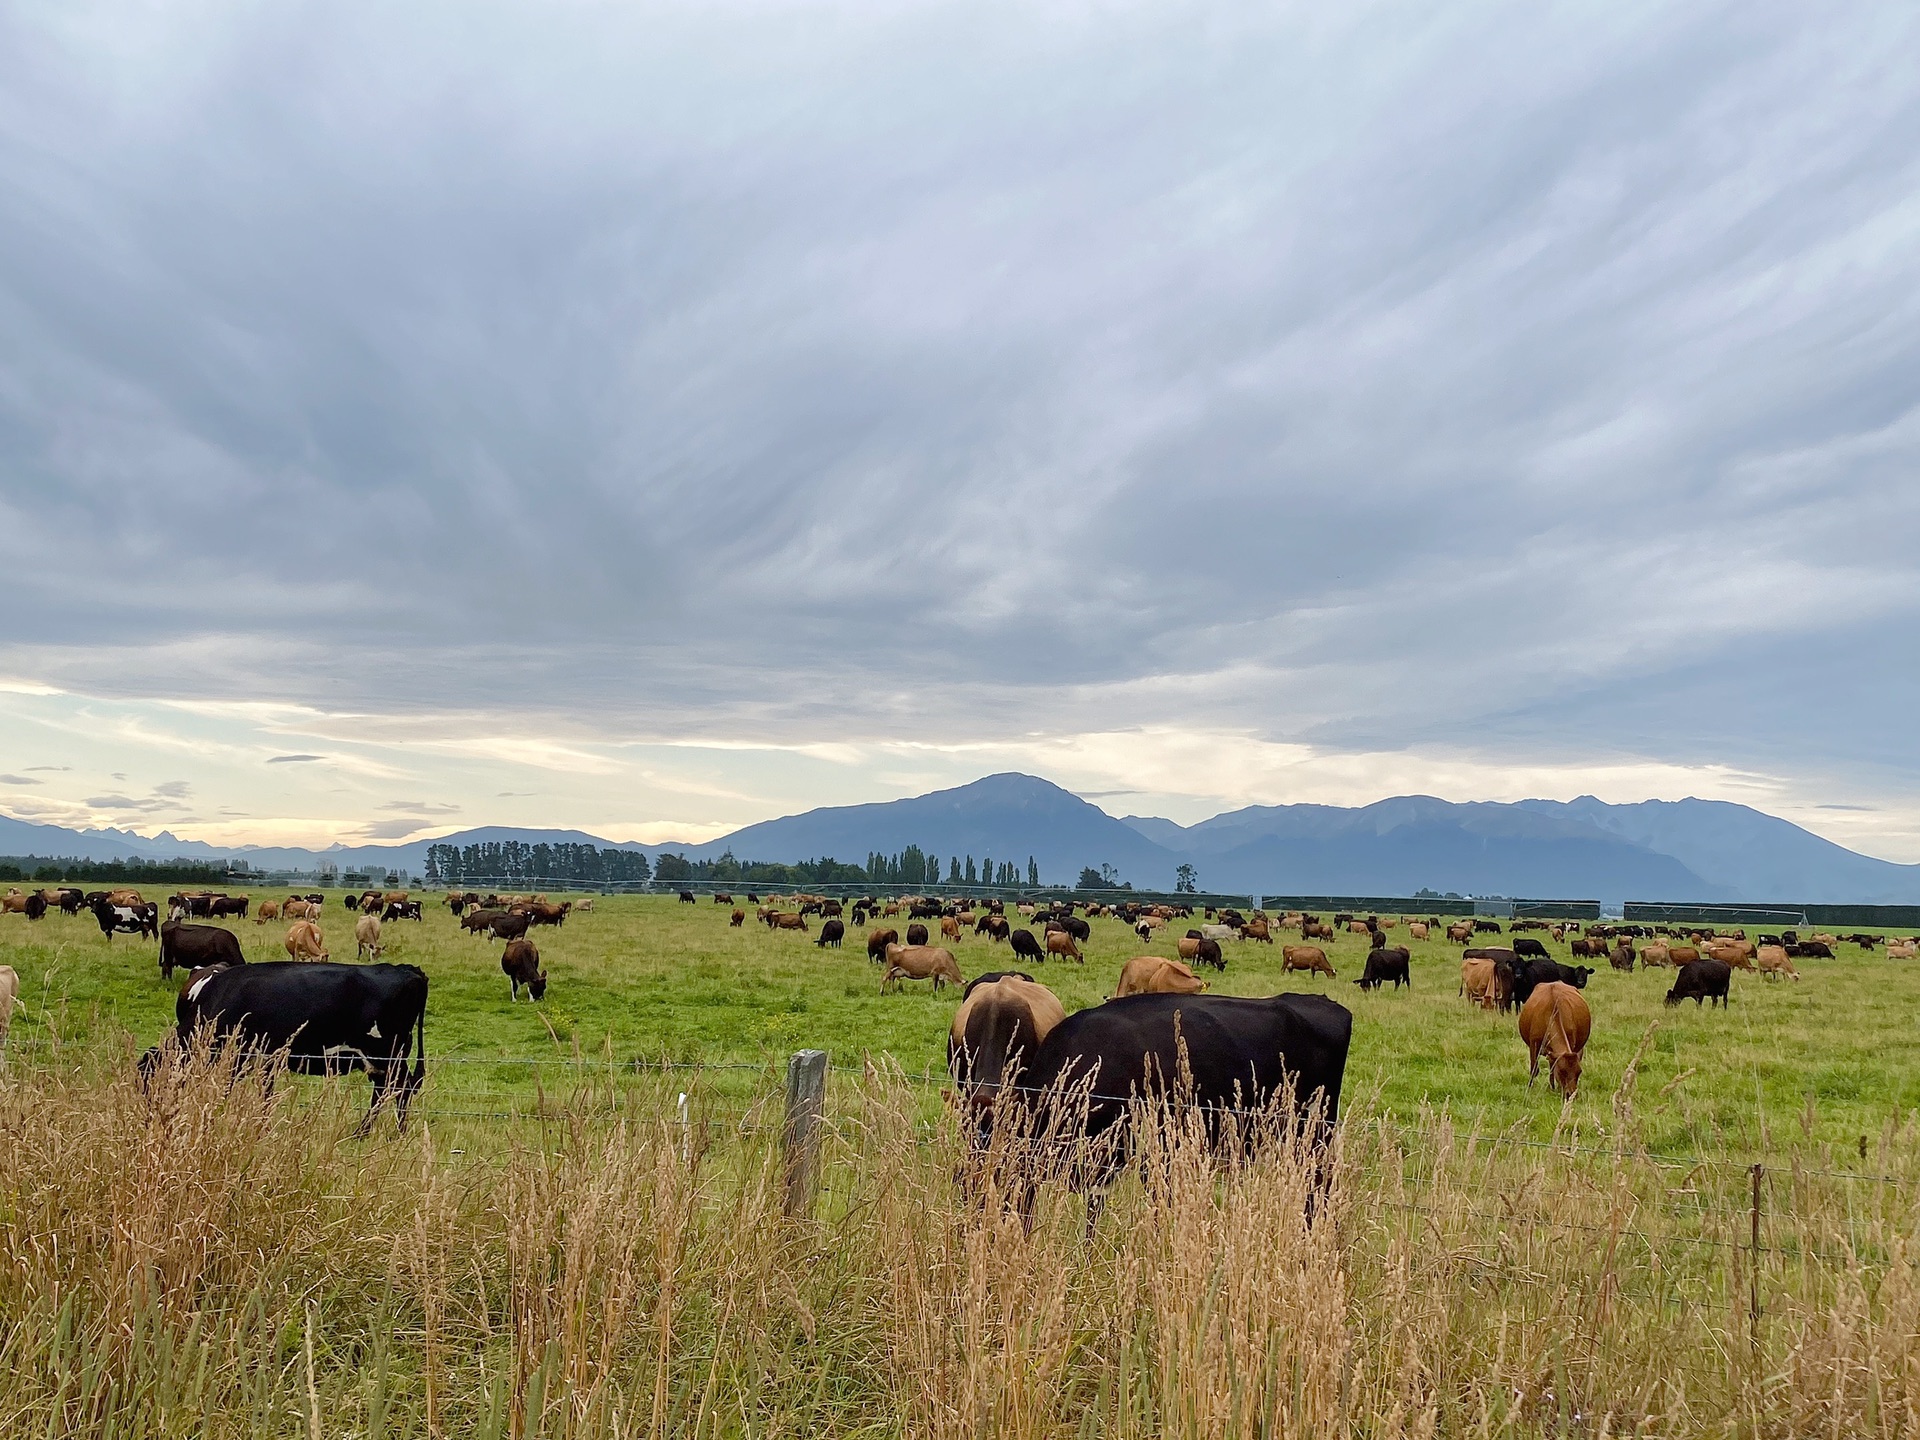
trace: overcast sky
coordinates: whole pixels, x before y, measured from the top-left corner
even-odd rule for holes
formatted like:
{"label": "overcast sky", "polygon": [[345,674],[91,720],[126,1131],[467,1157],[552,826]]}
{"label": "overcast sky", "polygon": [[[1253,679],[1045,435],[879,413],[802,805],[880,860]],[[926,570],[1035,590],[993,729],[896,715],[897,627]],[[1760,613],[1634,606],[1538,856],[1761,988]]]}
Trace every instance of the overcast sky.
{"label": "overcast sky", "polygon": [[388,838],[480,823],[574,825],[618,838],[700,838],[797,807],[888,798],[1015,767],[1047,775],[1110,809],[1191,819],[1249,802],[1701,795],[1746,800],[1888,859],[1920,860],[1920,478],[1920,16],[1908,6],[1538,4],[1212,6],[447,4],[98,6],[69,0],[0,12],[0,811],[236,842]]}

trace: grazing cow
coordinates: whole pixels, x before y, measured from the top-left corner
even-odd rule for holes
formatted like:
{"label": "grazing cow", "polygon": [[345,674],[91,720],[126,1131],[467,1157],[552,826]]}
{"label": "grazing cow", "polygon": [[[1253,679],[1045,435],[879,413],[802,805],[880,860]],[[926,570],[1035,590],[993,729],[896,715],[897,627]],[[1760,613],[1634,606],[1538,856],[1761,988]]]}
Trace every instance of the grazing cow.
{"label": "grazing cow", "polygon": [[1409,938],[1424,941],[1429,938],[1430,928],[1426,922],[1420,921],[1410,921],[1408,924]]}
{"label": "grazing cow", "polygon": [[825,921],[820,935],[814,942],[817,948],[825,948],[829,946],[837,949],[841,948],[844,936],[844,922],[838,918],[830,918]]}
{"label": "grazing cow", "polygon": [[4,1065],[7,1040],[12,1014],[17,1002],[19,983],[17,972],[11,966],[0,966],[0,1066]]}
{"label": "grazing cow", "polygon": [[1591,1032],[1591,1012],[1583,997],[1571,986],[1558,982],[1549,982],[1536,986],[1520,1009],[1519,1031],[1530,1052],[1530,1087],[1538,1075],[1540,1054],[1544,1048],[1549,1060],[1550,1084],[1561,1094],[1571,1098],[1577,1091],[1581,1073],[1583,1051]]}
{"label": "grazing cow", "polygon": [[1463,960],[1485,960],[1493,965],[1492,993],[1497,1008],[1503,1012],[1512,1008],[1519,1002],[1514,993],[1516,970],[1519,963],[1512,950],[1504,947],[1478,947],[1463,950]]}
{"label": "grazing cow", "polygon": [[1291,1087],[1295,1124],[1312,1122],[1316,1148],[1333,1135],[1352,1028],[1351,1012],[1321,995],[1284,994],[1262,999],[1204,995],[1144,994],[1084,1009],[1062,1021],[1038,1048],[1022,1083],[1036,1091],[1031,1133],[1053,1143],[1020,1148],[1030,1167],[1017,1206],[1030,1227],[1039,1182],[1052,1177],[1088,1194],[1088,1233],[1096,1227],[1106,1190],[1130,1161],[1133,1145],[1130,1123],[1136,1098],[1195,1106],[1216,1144],[1232,1135],[1243,1147],[1257,1139],[1257,1127],[1226,1127],[1223,1118],[1230,1112],[1264,1108]]}
{"label": "grazing cow", "polygon": [[1596,938],[1576,938],[1571,943],[1571,955],[1575,958],[1601,958],[1607,955],[1608,949],[1606,939]]}
{"label": "grazing cow", "polygon": [[1622,937],[1609,955],[1609,962],[1614,969],[1628,973],[1633,971],[1636,957],[1634,947]]}
{"label": "grazing cow", "polygon": [[282,917],[291,920],[307,920],[318,916],[320,912],[319,906],[301,897],[291,897],[281,905]]}
{"label": "grazing cow", "polygon": [[174,969],[194,970],[219,965],[240,965],[245,963],[238,937],[221,926],[197,925],[170,919],[161,925],[159,936],[159,963],[163,979],[170,979]]}
{"label": "grazing cow", "polygon": [[266,900],[261,903],[256,912],[255,920],[257,925],[263,925],[271,921],[277,921],[280,917],[280,903],[272,900]]}
{"label": "grazing cow", "polygon": [[1060,956],[1073,959],[1078,962],[1084,964],[1084,955],[1080,950],[1072,934],[1063,930],[1050,930],[1045,933],[1045,946],[1048,956]]}
{"label": "grazing cow", "polygon": [[886,966],[880,988],[884,994],[890,984],[904,978],[932,980],[936,992],[944,982],[964,987],[964,982],[952,952],[943,947],[890,945],[886,951]]}
{"label": "grazing cow", "polygon": [[746,917],[744,909],[736,908],[731,911],[729,923],[731,928],[739,928],[743,926]]}
{"label": "grazing cow", "polygon": [[1521,960],[1516,947],[1513,965],[1513,1002],[1523,1006],[1537,986],[1550,983],[1564,983],[1576,989],[1584,989],[1593,972],[1590,967],[1562,965],[1550,959]]}
{"label": "grazing cow", "polygon": [[1670,967],[1674,964],[1671,953],[1671,947],[1664,943],[1656,941],[1641,946],[1639,957],[1642,968]]}
{"label": "grazing cow", "polygon": [[1458,922],[1448,926],[1446,932],[1448,942],[1463,945],[1469,942],[1474,932],[1474,928],[1471,922]]}
{"label": "grazing cow", "polygon": [[776,930],[797,930],[804,933],[809,931],[806,914],[797,912],[775,912],[769,915],[769,927]]}
{"label": "grazing cow", "polygon": [[686,904],[697,904],[696,896],[691,892],[686,890],[680,890],[678,894],[679,903]]}
{"label": "grazing cow", "polygon": [[1262,942],[1273,945],[1270,922],[1265,917],[1257,917],[1242,927],[1241,935],[1244,940]]}
{"label": "grazing cow", "polygon": [[1467,958],[1462,960],[1461,981],[1459,993],[1483,1009],[1494,1010],[1499,1003],[1494,960],[1483,958]]}
{"label": "grazing cow", "polygon": [[1177,954],[1184,961],[1194,964],[1208,964],[1221,971],[1225,969],[1224,956],[1217,941],[1191,933],[1176,942]]}
{"label": "grazing cow", "polygon": [[1201,937],[1214,940],[1217,942],[1233,940],[1239,938],[1239,932],[1235,927],[1224,924],[1211,924],[1201,927]]}
{"label": "grazing cow", "polygon": [[[382,1103],[391,1095],[402,1128],[411,1099],[425,1079],[424,1015],[428,994],[428,977],[414,965],[300,964],[273,962],[196,972],[177,998],[175,1039],[183,1047],[205,1026],[219,1043],[234,1043],[263,1058],[290,1049],[289,1069],[302,1074],[333,1074],[343,1069],[366,1068],[373,1082],[373,1099],[359,1132],[369,1129]],[[162,1056],[158,1046],[144,1054],[139,1066],[143,1081],[151,1078]],[[414,1056],[417,1036],[418,1059],[409,1075],[407,1061]]]}
{"label": "grazing cow", "polygon": [[233,917],[245,919],[247,915],[251,897],[243,896],[236,897],[222,896],[211,897],[208,906],[208,915],[215,918]]}
{"label": "grazing cow", "polygon": [[1764,979],[1777,980],[1783,975],[1795,981],[1800,979],[1785,947],[1778,945],[1761,945],[1758,954],[1758,969]]}
{"label": "grazing cow", "polygon": [[543,998],[547,984],[547,974],[541,966],[539,951],[531,941],[522,938],[509,941],[502,953],[502,970],[510,980],[510,998],[517,1002],[518,990],[522,984],[527,988],[531,999],[537,1002]]}
{"label": "grazing cow", "polygon": [[423,921],[422,902],[410,900],[387,902],[378,917],[384,921],[404,920]]}
{"label": "grazing cow", "polygon": [[714,905],[730,907],[734,904],[733,896],[729,893],[721,892],[715,892],[711,897]]}
{"label": "grazing cow", "polygon": [[573,903],[574,913],[593,913],[595,906],[595,901],[591,896]]}
{"label": "grazing cow", "polygon": [[481,907],[471,910],[460,919],[461,928],[471,934],[481,934],[489,931],[493,920],[509,913],[501,909]]}
{"label": "grazing cow", "polygon": [[382,921],[377,915],[363,914],[356,922],[354,930],[356,942],[356,958],[377,959],[382,951],[381,939]]}
{"label": "grazing cow", "polygon": [[959,944],[964,936],[960,919],[952,914],[941,918],[941,932],[944,941],[949,941],[955,944]]}
{"label": "grazing cow", "polygon": [[906,933],[906,945],[912,947],[928,945],[929,933],[925,923],[910,923]]}
{"label": "grazing cow", "polygon": [[1699,962],[1702,958],[1701,952],[1696,946],[1686,945],[1671,945],[1668,951],[1671,963],[1679,967]]}
{"label": "grazing cow", "polygon": [[1723,961],[1704,959],[1680,966],[1673,986],[1665,998],[1665,1004],[1673,1006],[1688,998],[1694,999],[1697,1006],[1704,1000],[1717,999],[1723,1007],[1728,1003],[1732,968]]}
{"label": "grazing cow", "polygon": [[976,1145],[984,1137],[999,1090],[1017,1072],[1021,1063],[1065,1018],[1064,1008],[1052,991],[1020,972],[991,972],[967,985],[949,1031],[948,1057],[957,1097],[974,1119],[973,1140]]}
{"label": "grazing cow", "polygon": [[290,927],[283,943],[291,961],[304,963],[323,962],[329,959],[320,927],[310,920],[298,920]]}
{"label": "grazing cow", "polygon": [[1549,960],[1551,956],[1540,940],[1522,936],[1512,939],[1512,949],[1517,958]]}
{"label": "grazing cow", "polygon": [[1336,978],[1336,973],[1322,948],[1318,946],[1300,945],[1282,946],[1283,970],[1287,973],[1302,970],[1325,975],[1329,978]]}
{"label": "grazing cow", "polygon": [[1410,970],[1410,953],[1407,947],[1390,947],[1379,946],[1371,949],[1365,963],[1363,975],[1353,983],[1368,991],[1391,982],[1396,989],[1403,985],[1411,989]]}
{"label": "grazing cow", "polygon": [[1091,928],[1087,921],[1069,914],[1049,922],[1047,928],[1064,930],[1080,943],[1084,944],[1090,942]]}
{"label": "grazing cow", "polygon": [[892,928],[872,930],[867,937],[866,946],[869,960],[876,963],[884,961],[886,951],[889,947],[897,944],[899,940],[898,931]]}
{"label": "grazing cow", "polygon": [[1030,930],[1024,927],[1010,932],[1010,942],[1013,953],[1018,957],[1035,961],[1044,962],[1045,954],[1039,942]]}
{"label": "grazing cow", "polygon": [[487,927],[489,938],[510,940],[524,937],[531,923],[531,916],[524,912],[495,912]]}
{"label": "grazing cow", "polygon": [[536,925],[548,925],[557,927],[563,924],[571,908],[570,902],[563,902],[559,904],[536,902],[526,907],[530,923]]}
{"label": "grazing cow", "polygon": [[1185,963],[1147,954],[1127,961],[1119,977],[1113,998],[1146,993],[1194,994],[1204,992],[1208,987]]}
{"label": "grazing cow", "polygon": [[1754,967],[1749,946],[1741,943],[1723,944],[1716,943],[1708,946],[1706,953],[1708,958],[1726,963],[1732,968],[1752,971]]}
{"label": "grazing cow", "polygon": [[1302,920],[1302,939],[1321,939],[1333,944],[1335,937],[1335,932],[1332,927],[1309,917]]}
{"label": "grazing cow", "polygon": [[157,903],[113,903],[104,898],[93,906],[93,912],[104,936],[110,940],[115,933],[137,934],[150,939],[157,937],[159,924]]}

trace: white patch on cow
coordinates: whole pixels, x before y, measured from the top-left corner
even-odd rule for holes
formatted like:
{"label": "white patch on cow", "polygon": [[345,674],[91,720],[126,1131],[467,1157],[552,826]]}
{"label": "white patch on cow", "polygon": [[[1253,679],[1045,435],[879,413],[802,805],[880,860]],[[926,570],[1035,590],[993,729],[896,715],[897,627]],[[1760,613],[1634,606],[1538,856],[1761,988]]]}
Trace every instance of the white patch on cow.
{"label": "white patch on cow", "polygon": [[186,997],[189,1002],[197,1002],[200,994],[215,976],[219,972],[215,971],[207,974],[192,982],[188,987]]}

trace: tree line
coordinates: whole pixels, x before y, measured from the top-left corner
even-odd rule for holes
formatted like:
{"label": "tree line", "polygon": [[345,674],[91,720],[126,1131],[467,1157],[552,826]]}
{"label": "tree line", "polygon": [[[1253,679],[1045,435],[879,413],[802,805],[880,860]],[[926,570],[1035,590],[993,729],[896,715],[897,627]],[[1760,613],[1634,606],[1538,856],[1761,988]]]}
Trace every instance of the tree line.
{"label": "tree line", "polygon": [[514,883],[532,880],[565,880],[591,884],[641,882],[653,877],[653,867],[644,852],[600,848],[589,844],[504,841],[476,843],[460,847],[443,843],[428,846],[425,874],[427,884],[489,883]]}
{"label": "tree line", "polygon": [[0,858],[0,882],[29,881],[40,884],[84,882],[131,886],[168,884],[217,886],[229,884],[240,878],[230,874],[223,863],[181,860],[151,861],[138,858],[107,861],[59,857],[13,856]]}

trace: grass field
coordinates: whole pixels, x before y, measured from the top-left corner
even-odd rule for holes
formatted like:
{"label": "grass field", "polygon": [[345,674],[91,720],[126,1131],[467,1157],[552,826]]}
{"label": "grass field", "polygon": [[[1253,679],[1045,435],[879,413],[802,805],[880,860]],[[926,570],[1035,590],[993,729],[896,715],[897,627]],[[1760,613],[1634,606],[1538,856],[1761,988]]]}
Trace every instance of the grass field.
{"label": "grass field", "polygon": [[[1281,976],[1277,950],[1230,944],[1221,991],[1329,988],[1357,1015],[1342,1134],[1322,1222],[1305,1221],[1309,1164],[1282,1145],[1224,1173],[1176,1121],[1148,1132],[1155,1184],[1124,1183],[1090,1246],[1076,1198],[1050,1192],[1034,1233],[956,1198],[957,1136],[938,1099],[952,992],[883,994],[857,940],[839,953],[664,898],[600,898],[595,911],[538,936],[552,984],[544,1004],[509,1003],[497,944],[460,935],[444,908],[387,929],[388,958],[420,964],[431,976],[430,1075],[415,1127],[354,1140],[365,1080],[235,1084],[204,1056],[143,1095],[131,1082],[131,1058],[171,1025],[173,997],[148,942],[102,938],[92,920],[0,918],[0,955],[23,979],[0,1115],[0,1436],[782,1435],[1041,1436],[1514,1434],[1906,1435],[1920,1431],[1920,1090],[1913,1053],[1914,967],[1867,953],[1804,963],[1798,985],[1737,975],[1730,1010],[1663,1009],[1667,973],[1593,976],[1595,1031],[1578,1099],[1530,1087],[1512,1018],[1469,1011],[1456,996],[1457,949],[1416,945],[1413,992],[1358,992],[1359,939],[1335,944],[1336,983]],[[808,1045],[833,1054],[823,1193],[811,1222],[781,1216],[776,1078],[790,1051]],[[1139,942],[1118,921],[1097,921],[1087,964],[1038,968],[1072,1008],[1100,1001]],[[957,949],[966,975],[1008,966],[1008,950],[970,938]],[[241,923],[249,959],[278,958],[283,926]],[[350,956],[350,918],[331,896],[324,925],[336,957]],[[1763,1159],[1757,1232],[1748,1165]],[[740,1068],[658,1071],[661,1058]]]}

